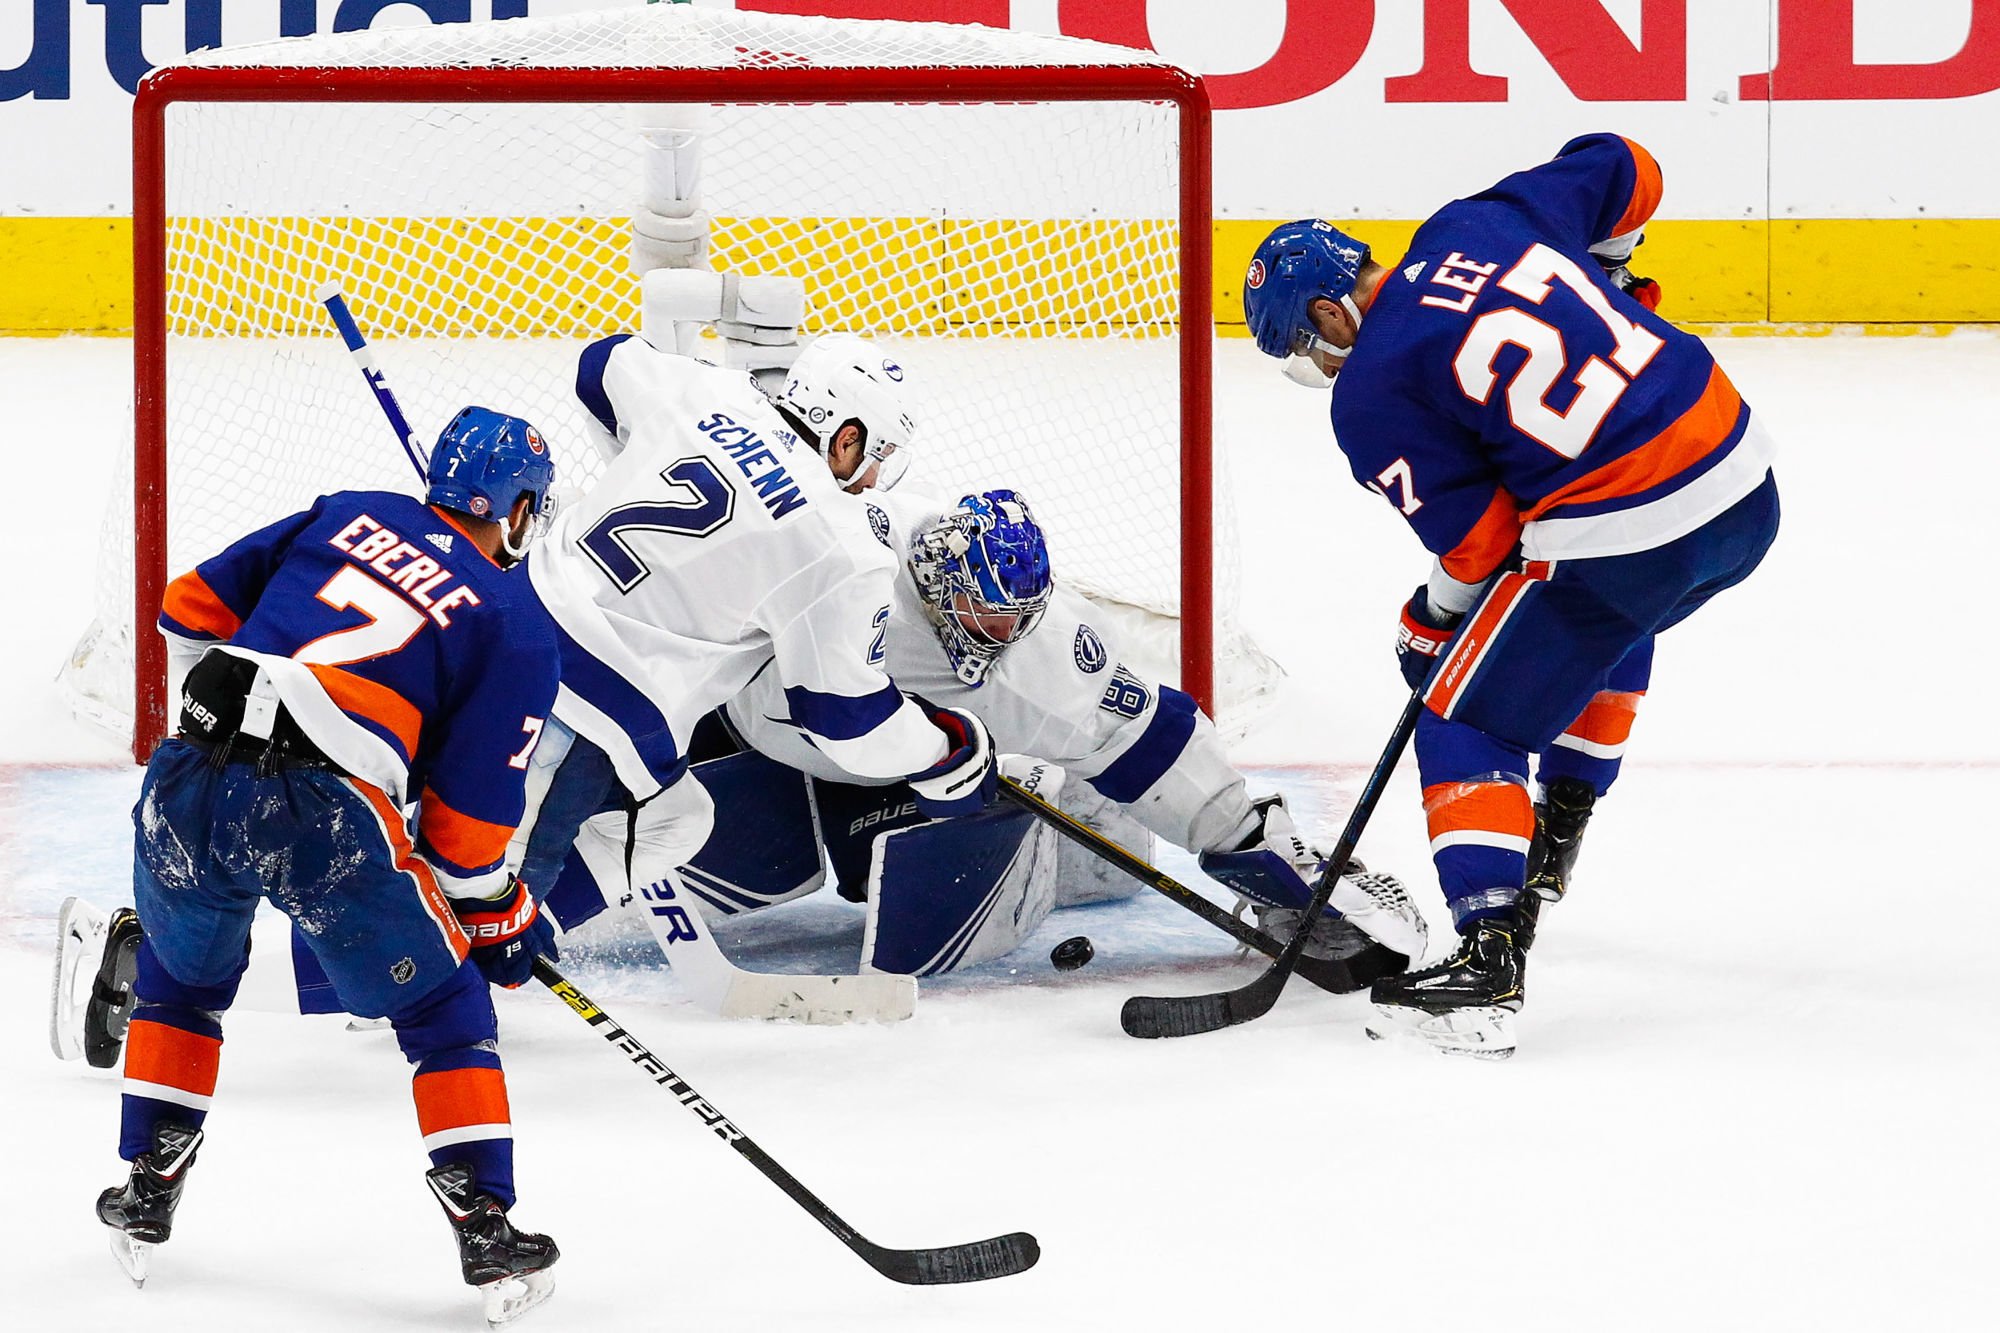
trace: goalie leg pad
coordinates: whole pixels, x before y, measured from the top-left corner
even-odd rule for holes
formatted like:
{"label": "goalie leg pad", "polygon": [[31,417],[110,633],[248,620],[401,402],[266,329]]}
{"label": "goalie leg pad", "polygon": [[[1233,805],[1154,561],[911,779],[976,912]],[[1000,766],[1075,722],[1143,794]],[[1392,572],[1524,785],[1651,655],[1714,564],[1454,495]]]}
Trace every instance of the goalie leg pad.
{"label": "goalie leg pad", "polygon": [[822,886],[824,875],[807,778],[800,772],[757,753],[748,751],[697,765],[694,770],[722,815],[715,829],[689,862],[679,869],[686,888],[701,905],[704,916],[712,919],[756,910],[807,895]]}
{"label": "goalie leg pad", "polygon": [[876,836],[870,876],[870,907],[863,947],[862,970],[928,976],[975,965],[1010,953],[1041,924],[1055,904],[1058,835],[1023,809],[997,806],[971,815],[930,822]]}
{"label": "goalie leg pad", "polygon": [[866,901],[870,879],[874,838],[882,832],[911,827],[926,821],[906,783],[866,786],[812,778],[811,789],[819,826],[841,897],[852,902]]}

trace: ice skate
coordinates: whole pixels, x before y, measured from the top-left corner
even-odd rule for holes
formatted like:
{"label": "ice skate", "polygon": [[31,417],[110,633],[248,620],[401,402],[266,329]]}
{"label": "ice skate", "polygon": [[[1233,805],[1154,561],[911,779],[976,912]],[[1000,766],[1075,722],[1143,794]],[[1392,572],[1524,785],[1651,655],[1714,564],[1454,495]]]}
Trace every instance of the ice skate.
{"label": "ice skate", "polygon": [[480,1290],[488,1323],[496,1327],[508,1323],[546,1300],[553,1290],[553,1276],[547,1271],[560,1257],[559,1249],[549,1236],[516,1230],[499,1201],[490,1195],[477,1192],[470,1168],[454,1164],[427,1171],[425,1178],[451,1221],[457,1240],[464,1281]]}
{"label": "ice skate", "polygon": [[1492,1060],[1510,1058],[1516,1046],[1514,1015],[1522,1006],[1526,950],[1531,941],[1540,899],[1525,893],[1514,914],[1506,918],[1482,918],[1466,925],[1455,953],[1435,966],[1376,981],[1370,991],[1378,1015],[1367,1027],[1369,1037],[1379,1040],[1395,1037],[1412,1038],[1442,1052]]}
{"label": "ice skate", "polygon": [[153,1149],[134,1159],[126,1185],[104,1190],[96,1203],[97,1216],[111,1229],[110,1245],[114,1257],[135,1284],[142,1287],[147,1279],[151,1249],[170,1238],[173,1217],[187,1174],[204,1136],[201,1130],[165,1123],[155,1126]]}
{"label": "ice skate", "polygon": [[73,1059],[81,1055],[95,1068],[111,1068],[117,1065],[134,1004],[132,990],[140,928],[135,911],[123,906],[108,915],[82,898],[70,897],[63,901],[58,918],[58,943],[50,1007],[50,1045],[59,1059]]}
{"label": "ice skate", "polygon": [[1526,889],[1548,902],[1558,901],[1568,891],[1584,831],[1591,815],[1596,795],[1589,783],[1575,778],[1559,778],[1549,784],[1543,799],[1535,804],[1536,828],[1528,855]]}

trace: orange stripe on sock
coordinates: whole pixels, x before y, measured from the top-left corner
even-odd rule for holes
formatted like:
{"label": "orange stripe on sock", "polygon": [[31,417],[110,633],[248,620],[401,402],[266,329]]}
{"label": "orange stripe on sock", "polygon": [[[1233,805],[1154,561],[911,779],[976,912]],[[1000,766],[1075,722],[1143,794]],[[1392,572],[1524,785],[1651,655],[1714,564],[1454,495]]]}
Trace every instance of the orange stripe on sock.
{"label": "orange stripe on sock", "polygon": [[413,1080],[413,1092],[421,1133],[426,1136],[463,1126],[511,1123],[504,1073],[497,1069],[478,1067],[417,1074]]}
{"label": "orange stripe on sock", "polygon": [[212,1097],[217,1080],[222,1041],[156,1021],[136,1019],[129,1026],[125,1052],[125,1075],[128,1079],[170,1087],[204,1097]]}
{"label": "orange stripe on sock", "polygon": [[1625,692],[1603,691],[1595,696],[1578,717],[1566,730],[1565,734],[1596,744],[1612,746],[1624,744],[1628,739],[1634,722],[1639,701],[1644,697],[1644,692]]}
{"label": "orange stripe on sock", "polygon": [[1434,840],[1445,834],[1464,831],[1489,832],[1511,837],[1532,838],[1534,830],[1533,805],[1524,786],[1511,781],[1436,783],[1424,789],[1424,803],[1430,838]]}

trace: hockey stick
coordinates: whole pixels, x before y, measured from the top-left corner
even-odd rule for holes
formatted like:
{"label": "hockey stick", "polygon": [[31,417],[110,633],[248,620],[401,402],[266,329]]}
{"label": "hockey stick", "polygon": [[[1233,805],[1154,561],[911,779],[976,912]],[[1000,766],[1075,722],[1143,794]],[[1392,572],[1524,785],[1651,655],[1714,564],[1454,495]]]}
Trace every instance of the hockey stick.
{"label": "hockey stick", "polygon": [[327,282],[314,294],[327,312],[364,377],[420,479],[428,478],[428,453],[412,429],[347,305],[343,290],[337,282]]}
{"label": "hockey stick", "polygon": [[911,1285],[933,1285],[980,1281],[1017,1274],[1034,1266],[1040,1255],[1039,1243],[1030,1233],[1016,1232],[984,1240],[949,1246],[904,1250],[882,1247],[863,1237],[681,1078],[599,1008],[546,959],[536,959],[534,976],[662,1087],[875,1270],[891,1280]]}
{"label": "hockey stick", "polygon": [[[1302,928],[1286,945],[1273,964],[1250,983],[1230,991],[1192,996],[1135,996],[1128,999],[1121,1010],[1121,1025],[1129,1035],[1142,1038],[1177,1037],[1212,1031],[1250,1021],[1270,1011],[1300,961],[1310,932]],[[1324,908],[1414,731],[1423,704],[1421,690],[1414,690],[1405,704],[1394,731],[1367,782],[1324,869],[1303,920],[1315,921]]]}
{"label": "hockey stick", "polygon": [[[1245,944],[1271,958],[1280,957],[1285,946],[1274,937],[1244,921],[1066,813],[1011,777],[1001,776],[1001,792],[1007,799],[1027,810],[1061,834]],[[1408,967],[1406,957],[1374,942],[1344,961],[1301,955],[1293,969],[1305,980],[1331,993],[1342,994],[1360,990],[1380,976],[1393,975]]]}

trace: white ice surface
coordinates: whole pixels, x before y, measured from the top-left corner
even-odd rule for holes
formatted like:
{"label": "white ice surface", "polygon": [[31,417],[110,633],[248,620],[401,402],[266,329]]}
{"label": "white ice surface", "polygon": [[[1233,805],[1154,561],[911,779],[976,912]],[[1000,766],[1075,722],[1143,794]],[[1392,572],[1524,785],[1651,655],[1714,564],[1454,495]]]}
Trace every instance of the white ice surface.
{"label": "white ice surface", "polygon": [[[1195,992],[1249,979],[1220,936],[1159,897],[1059,914],[1013,959],[930,984],[909,1024],[841,1030],[719,1023],[692,1012],[632,935],[600,928],[574,949],[578,979],[682,1074],[866,1234],[888,1245],[934,1244],[1029,1228],[1046,1254],[1030,1275],[966,1288],[901,1289],[873,1275],[545,994],[499,997],[520,1150],[521,1218],[562,1241],[558,1293],[524,1329],[1201,1330],[1458,1326],[1510,1330],[1963,1329],[1991,1327],[2000,1061],[1992,1053],[1991,864],[1972,836],[2000,798],[2000,728],[1982,682],[1992,678],[1990,507],[2000,491],[2000,339],[1723,339],[1717,354],[1781,440],[1785,527],[1763,570],[1664,639],[1623,782],[1595,821],[1577,895],[1553,911],[1535,952],[1519,1057],[1504,1066],[1452,1061],[1366,1042],[1363,1001],[1294,986],[1265,1020],[1203,1039],[1139,1044],[1117,1031],[1117,1005],[1133,991]],[[0,537],[11,645],[0,671],[0,1095],[8,1146],[0,1176],[0,1329],[479,1328],[421,1170],[403,1066],[387,1033],[347,1034],[338,1021],[235,1012],[209,1141],[146,1291],[134,1292],[113,1266],[89,1204],[115,1178],[116,1081],[50,1056],[43,1031],[54,908],[65,893],[123,900],[134,769],[66,718],[49,679],[86,618],[100,495],[125,407],[129,347],[106,340],[0,342],[11,503]],[[1398,706],[1390,620],[1426,563],[1387,506],[1349,483],[1312,394],[1235,342],[1221,345],[1220,402],[1236,457],[1251,628],[1291,672],[1279,710],[1238,749],[1329,840]],[[734,947],[753,966],[834,968],[859,948],[853,909],[813,900],[754,922]],[[1407,764],[1361,850],[1409,880],[1442,920]],[[1096,940],[1097,962],[1058,977],[1047,947],[1074,932]]]}

